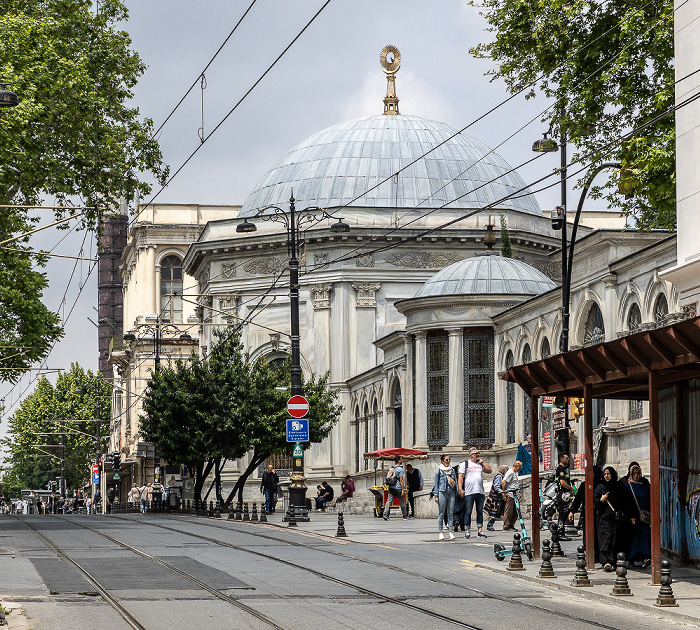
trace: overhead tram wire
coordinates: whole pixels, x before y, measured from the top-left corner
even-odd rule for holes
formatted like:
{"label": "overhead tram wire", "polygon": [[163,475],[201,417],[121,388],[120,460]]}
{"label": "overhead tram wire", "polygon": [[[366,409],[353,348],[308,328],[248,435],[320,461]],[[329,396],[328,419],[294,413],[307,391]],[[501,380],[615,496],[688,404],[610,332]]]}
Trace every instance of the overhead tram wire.
{"label": "overhead tram wire", "polygon": [[155,138],[167,123],[187,97],[198,83],[200,79],[206,72],[233,35],[258,0],[252,0],[251,4],[248,7],[233,28],[195,80],[158,128],[153,133],[150,137]]}
{"label": "overhead tram wire", "polygon": [[156,194],[141,208],[132,221],[136,220],[140,214],[148,208],[207,142],[242,103],[276,65],[287,52],[296,42],[330,3],[332,0],[326,0],[321,7],[306,24],[302,29],[284,49],[229,111],[217,124],[214,129],[201,139],[201,142],[178,168],[160,188]]}
{"label": "overhead tram wire", "polygon": [[[451,180],[411,209],[405,212],[401,218],[405,217],[411,210],[415,210],[439,191],[445,188],[449,183],[453,182],[484,159],[493,152],[527,127],[538,118],[559,104],[563,98],[556,101],[547,107],[483,156]],[[378,239],[384,237],[408,226],[422,219],[439,210],[443,209],[455,201],[465,196],[482,188],[484,184],[443,205],[429,210],[416,218],[403,225],[399,228],[398,223],[392,227],[386,228],[384,233],[380,235],[372,237],[366,242],[354,248],[352,252],[361,250],[370,243]],[[621,50],[613,57],[609,59],[587,75],[572,87],[573,90],[583,84],[617,59],[629,48],[633,45],[631,42]],[[350,205],[384,183],[395,177],[406,168],[411,166],[420,159],[428,154],[428,152],[393,174],[373,187],[357,196],[356,198],[340,207],[336,210],[338,211]],[[502,173],[499,177],[487,182],[488,185],[534,160],[529,160],[516,167]],[[459,135],[476,121],[474,121],[436,146],[431,151]],[[581,47],[578,52],[580,52],[617,27],[612,27],[594,40]],[[669,18],[672,14],[662,18],[658,18],[652,23],[644,34],[648,34],[658,23]],[[542,75],[536,79],[513,96],[517,96],[540,80],[545,75]],[[489,111],[493,111],[507,102],[508,99]],[[649,2],[637,11],[642,10],[653,2]]]}

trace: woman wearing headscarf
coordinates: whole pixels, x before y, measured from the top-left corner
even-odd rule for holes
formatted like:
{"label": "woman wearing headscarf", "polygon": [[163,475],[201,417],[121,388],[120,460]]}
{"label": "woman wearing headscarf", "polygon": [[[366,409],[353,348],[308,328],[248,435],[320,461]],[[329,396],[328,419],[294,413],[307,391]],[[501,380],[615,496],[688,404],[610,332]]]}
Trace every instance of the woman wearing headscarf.
{"label": "woman wearing headscarf", "polygon": [[495,531],[494,526],[495,520],[502,515],[503,494],[502,483],[503,477],[508,469],[508,465],[501,465],[493,479],[492,486],[484,506],[484,510],[489,517],[487,524],[487,531]]}
{"label": "woman wearing headscarf", "polygon": [[603,480],[594,493],[594,505],[597,516],[597,534],[599,545],[599,559],[606,572],[613,572],[618,552],[626,552],[626,542],[631,535],[630,520],[633,526],[636,521],[634,504],[628,488],[618,480],[617,473],[613,467],[608,466],[603,469]]}
{"label": "woman wearing headscarf", "polygon": [[636,522],[633,527],[632,542],[628,558],[630,562],[641,561],[643,569],[650,565],[651,547],[650,514],[650,485],[648,481],[642,474],[641,468],[637,462],[631,462],[629,469],[626,486],[631,494],[635,508]]}

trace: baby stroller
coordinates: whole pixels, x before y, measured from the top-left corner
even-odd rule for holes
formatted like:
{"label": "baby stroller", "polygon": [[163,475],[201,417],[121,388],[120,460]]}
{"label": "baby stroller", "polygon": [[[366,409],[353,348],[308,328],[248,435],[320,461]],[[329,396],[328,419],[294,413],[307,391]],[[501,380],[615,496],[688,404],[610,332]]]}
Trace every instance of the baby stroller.
{"label": "baby stroller", "polygon": [[[520,524],[521,532],[520,531],[521,539],[521,547],[523,551],[527,556],[530,561],[532,561],[534,557],[531,538],[528,536],[524,520],[522,514],[519,501],[516,493],[514,493],[514,500]],[[505,545],[498,543],[494,544],[494,553],[497,560],[502,561],[507,557],[512,555],[512,549],[507,549]]]}

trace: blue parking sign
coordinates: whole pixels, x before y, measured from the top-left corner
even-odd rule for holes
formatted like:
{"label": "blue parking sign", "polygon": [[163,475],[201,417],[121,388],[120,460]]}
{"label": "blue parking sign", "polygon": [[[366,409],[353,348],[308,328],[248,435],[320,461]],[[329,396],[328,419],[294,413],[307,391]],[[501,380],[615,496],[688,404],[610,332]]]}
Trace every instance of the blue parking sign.
{"label": "blue parking sign", "polygon": [[309,423],[308,419],[298,418],[300,419],[292,418],[286,420],[286,442],[309,442]]}

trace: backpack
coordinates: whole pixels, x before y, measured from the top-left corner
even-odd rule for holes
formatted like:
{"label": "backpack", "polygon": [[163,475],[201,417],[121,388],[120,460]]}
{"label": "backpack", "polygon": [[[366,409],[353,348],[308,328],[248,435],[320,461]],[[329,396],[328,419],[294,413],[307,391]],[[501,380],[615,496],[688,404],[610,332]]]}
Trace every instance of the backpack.
{"label": "backpack", "polygon": [[395,466],[392,466],[388,472],[385,480],[385,484],[389,487],[393,487],[400,484],[400,477],[396,475]]}

